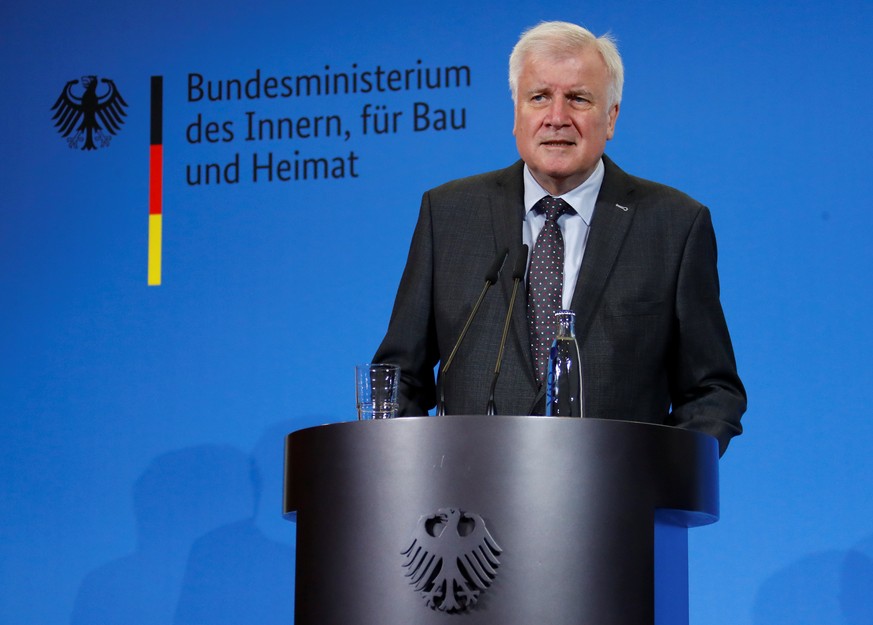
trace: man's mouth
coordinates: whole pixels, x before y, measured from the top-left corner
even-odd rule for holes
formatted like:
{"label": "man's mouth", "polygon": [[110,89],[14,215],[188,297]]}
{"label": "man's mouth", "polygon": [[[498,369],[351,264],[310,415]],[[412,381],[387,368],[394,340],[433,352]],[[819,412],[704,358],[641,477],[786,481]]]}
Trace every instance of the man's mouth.
{"label": "man's mouth", "polygon": [[575,142],[567,140],[550,140],[541,142],[541,145],[548,147],[567,147],[575,145]]}

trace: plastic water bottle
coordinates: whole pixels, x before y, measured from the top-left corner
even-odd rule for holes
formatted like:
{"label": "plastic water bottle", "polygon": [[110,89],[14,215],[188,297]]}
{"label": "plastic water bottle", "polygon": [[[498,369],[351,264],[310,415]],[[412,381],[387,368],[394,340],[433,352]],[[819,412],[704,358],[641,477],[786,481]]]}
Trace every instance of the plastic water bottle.
{"label": "plastic water bottle", "polygon": [[583,417],[582,367],[580,351],[575,335],[575,313],[568,310],[560,310],[556,313],[557,327],[556,336],[550,349],[547,373],[546,416]]}

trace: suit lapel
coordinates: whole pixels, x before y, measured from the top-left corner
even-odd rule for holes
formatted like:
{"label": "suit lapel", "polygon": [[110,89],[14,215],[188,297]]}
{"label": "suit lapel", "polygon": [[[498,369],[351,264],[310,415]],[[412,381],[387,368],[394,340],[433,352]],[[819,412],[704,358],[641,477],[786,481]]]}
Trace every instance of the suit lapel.
{"label": "suit lapel", "polygon": [[[634,216],[633,180],[604,155],[605,174],[596,204],[585,252],[571,306],[576,313],[576,331],[581,345],[589,327],[613,266],[616,261]],[[508,248],[511,253],[500,279],[503,294],[507,307],[512,290],[511,265],[514,261],[514,252],[520,244],[524,209],[523,162],[520,161],[505,170],[498,179],[496,192],[489,199],[496,249]],[[527,374],[532,384],[536,386],[535,376],[530,353],[525,291],[520,287],[513,313],[511,340],[515,340],[525,363]],[[544,395],[545,389],[541,387],[531,407],[531,412]]]}
{"label": "suit lapel", "polygon": [[[510,252],[500,279],[504,300],[508,308],[513,287],[512,266],[515,262],[515,254],[522,241],[522,224],[524,217],[524,207],[523,162],[519,161],[504,171],[497,181],[498,191],[491,199],[490,205],[497,250],[506,247]],[[525,292],[523,282],[519,287],[511,323],[512,327],[510,339],[516,341],[519,353],[523,354],[528,376],[534,382],[534,371],[530,355]]]}
{"label": "suit lapel", "polygon": [[[497,180],[497,192],[489,196],[489,200],[493,227],[497,249],[504,247],[508,248],[511,254],[521,241],[521,224],[524,218],[523,193],[522,162],[521,161],[502,171]],[[501,274],[503,278],[509,277],[511,282],[511,267],[509,273],[505,271]]]}
{"label": "suit lapel", "polygon": [[605,168],[604,179],[596,203],[583,260],[572,301],[572,308],[576,314],[576,331],[580,344],[583,342],[604,289],[634,216],[633,191],[633,180],[604,155],[603,159]]}

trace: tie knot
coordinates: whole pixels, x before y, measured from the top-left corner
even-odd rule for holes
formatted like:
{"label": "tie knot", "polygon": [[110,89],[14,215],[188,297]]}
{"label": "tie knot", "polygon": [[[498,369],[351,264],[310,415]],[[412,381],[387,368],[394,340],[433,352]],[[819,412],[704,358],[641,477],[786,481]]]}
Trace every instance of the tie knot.
{"label": "tie knot", "polygon": [[563,215],[574,212],[574,209],[567,202],[562,199],[549,196],[545,196],[535,205],[535,209],[541,214],[545,214],[547,221],[555,221]]}

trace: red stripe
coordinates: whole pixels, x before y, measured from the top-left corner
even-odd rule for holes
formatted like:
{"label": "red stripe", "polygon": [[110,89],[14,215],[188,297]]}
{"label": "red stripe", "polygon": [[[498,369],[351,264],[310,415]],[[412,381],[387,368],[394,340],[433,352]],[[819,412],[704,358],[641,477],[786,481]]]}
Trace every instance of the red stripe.
{"label": "red stripe", "polygon": [[150,145],[150,167],[149,190],[149,214],[158,215],[162,215],[162,189],[163,149],[163,145]]}

